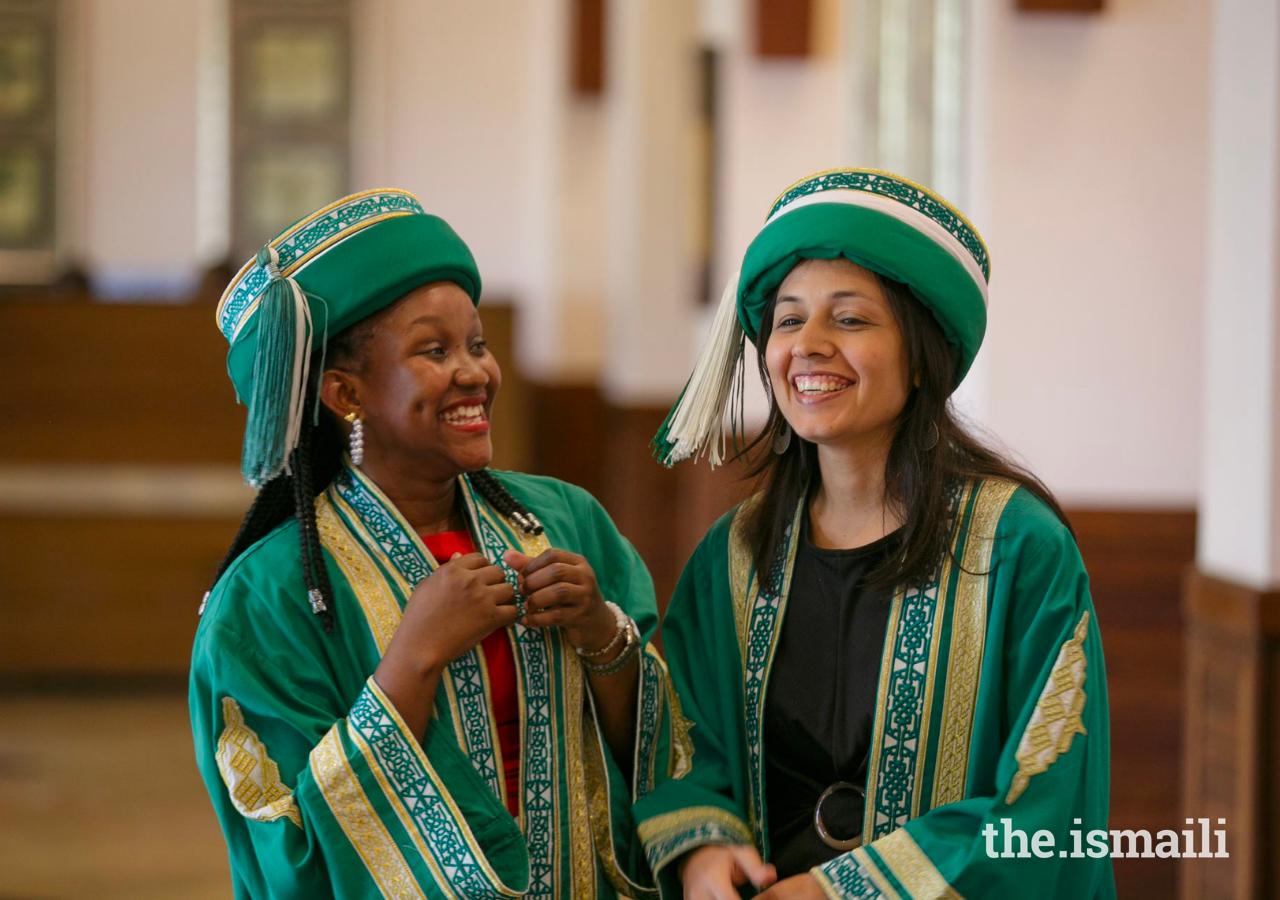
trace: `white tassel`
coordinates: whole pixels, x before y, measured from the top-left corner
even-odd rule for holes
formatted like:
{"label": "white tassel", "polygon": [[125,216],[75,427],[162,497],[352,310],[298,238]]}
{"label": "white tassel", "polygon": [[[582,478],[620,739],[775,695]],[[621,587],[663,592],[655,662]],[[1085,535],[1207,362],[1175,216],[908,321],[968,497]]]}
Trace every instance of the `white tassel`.
{"label": "white tassel", "polygon": [[734,391],[737,370],[742,360],[743,333],[737,317],[737,299],[739,276],[736,272],[723,293],[710,330],[685,388],[655,440],[657,454],[664,465],[670,466],[690,458],[696,460],[705,453],[712,468],[725,461],[728,432],[724,416]]}
{"label": "white tassel", "polygon": [[[293,381],[287,416],[288,428],[286,435],[286,454],[298,446],[305,411],[305,401],[308,384],[314,332],[310,307],[306,297],[299,284],[293,278],[285,278],[292,291],[297,312],[295,323],[296,327],[297,342],[300,352],[295,353],[293,364]],[[285,471],[289,471],[287,455]]]}

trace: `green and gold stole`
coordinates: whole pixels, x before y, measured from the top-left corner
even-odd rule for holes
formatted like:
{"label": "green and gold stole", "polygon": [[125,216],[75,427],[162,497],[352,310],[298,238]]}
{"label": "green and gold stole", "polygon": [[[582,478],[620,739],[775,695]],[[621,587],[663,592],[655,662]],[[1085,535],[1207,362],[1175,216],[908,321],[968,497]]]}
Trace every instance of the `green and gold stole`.
{"label": "green and gold stole", "polygon": [[[582,804],[565,803],[559,789],[565,747],[579,744],[584,686],[580,666],[568,657],[557,629],[530,629],[518,624],[512,628],[521,715],[521,785],[518,822],[529,852],[529,898],[564,897],[559,883],[567,876],[588,895],[595,878],[589,847],[575,849],[567,872],[562,864],[567,817],[586,815]],[[317,500],[317,523],[323,542],[353,587],[381,656],[399,623],[401,612],[415,586],[440,565],[382,492],[357,469],[348,466]],[[450,664],[444,674],[431,728],[450,733],[496,800],[506,806],[506,788],[484,652],[478,646]],[[535,556],[549,546],[543,537],[525,539],[474,490],[465,475],[458,479],[468,524],[478,549],[501,568],[514,586],[517,576],[500,558],[508,548]],[[416,785],[408,783],[396,786],[405,801],[417,796]],[[466,821],[457,819],[451,825],[473,842]],[[438,785],[438,793],[448,797],[449,785]],[[356,710],[353,714],[357,728],[363,728]],[[573,779],[582,791],[580,770]],[[445,807],[445,818],[456,811]]]}
{"label": "green and gold stole", "polygon": [[[926,585],[900,587],[893,598],[881,663],[872,744],[869,752],[863,842],[870,843],[932,808],[964,798],[969,751],[987,622],[987,580],[996,524],[1016,485],[1003,480],[967,482],[952,493],[950,516],[955,523],[952,549]],[[763,718],[769,675],[784,616],[805,502],[801,502],[786,533],[785,545],[772,570],[762,580],[754,572],[737,515],[729,539],[731,592],[742,659],[748,768],[749,821],[758,848],[767,853],[764,765]]]}
{"label": "green and gold stole", "polygon": [[[508,630],[517,667],[521,732],[519,812],[513,824],[506,812],[506,786],[485,653],[478,646],[450,664],[444,674],[428,731],[428,748],[443,734],[462,752],[477,777],[447,779],[432,771],[430,756],[404,744],[403,730],[388,726],[398,717],[371,683],[350,715],[351,728],[378,753],[385,794],[414,834],[422,836],[437,884],[461,897],[595,898],[597,891],[594,839],[608,881],[636,897],[650,892],[624,875],[613,850],[610,808],[621,787],[610,776],[581,664],[558,628],[527,628],[518,623]],[[323,545],[337,563],[359,603],[379,656],[385,651],[413,589],[440,565],[383,493],[358,468],[348,465],[316,502],[317,524]],[[551,546],[546,536],[526,536],[486,502],[464,474],[458,483],[470,532],[478,548],[516,586],[516,574],[501,558],[509,548],[534,557]],[[668,680],[661,660],[651,650],[642,655],[635,780],[636,791],[652,788]],[[527,853],[528,886],[508,887],[485,860],[492,851],[482,845],[460,808],[481,806],[489,819],[504,819],[519,829]],[[509,842],[499,827],[495,838],[511,860]],[[503,867],[523,874],[521,861]]]}

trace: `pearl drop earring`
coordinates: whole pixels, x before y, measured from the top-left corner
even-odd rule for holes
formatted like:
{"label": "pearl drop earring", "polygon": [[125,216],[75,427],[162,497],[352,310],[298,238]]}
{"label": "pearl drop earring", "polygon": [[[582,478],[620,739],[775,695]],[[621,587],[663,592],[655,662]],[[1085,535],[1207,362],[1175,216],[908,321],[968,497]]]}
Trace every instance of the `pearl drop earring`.
{"label": "pearl drop earring", "polygon": [[349,452],[353,463],[358,466],[363,463],[364,445],[363,422],[354,411],[343,418],[352,425],[349,441]]}

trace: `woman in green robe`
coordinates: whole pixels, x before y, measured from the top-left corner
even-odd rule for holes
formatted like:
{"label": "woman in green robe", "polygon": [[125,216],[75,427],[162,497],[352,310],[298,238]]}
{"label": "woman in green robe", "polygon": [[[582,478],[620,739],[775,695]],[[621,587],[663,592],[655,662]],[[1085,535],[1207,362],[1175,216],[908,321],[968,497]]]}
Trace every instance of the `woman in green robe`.
{"label": "woman in green robe", "polygon": [[1111,865],[1104,850],[1109,784],[1108,715],[1102,647],[1081,559],[1065,516],[1043,484],[984,444],[957,418],[948,399],[970,367],[985,331],[989,259],[981,237],[960,213],[931,191],[888,173],[846,168],[817,174],[790,187],[777,199],[729,289],[693,376],[655,443],[666,464],[708,452],[714,465],[740,415],[742,342],[754,341],[771,406],[755,465],[762,490],[711,527],[683,573],[663,624],[667,661],[692,730],[695,760],[688,774],[661,784],[636,805],[639,834],[664,896],[724,900],[754,888],[769,898],[817,898],[1106,900],[1115,896]]}
{"label": "woman in green robe", "polygon": [[260,490],[204,603],[193,653],[190,700],[197,759],[227,840],[236,898],[583,898],[650,895],[629,806],[675,768],[666,670],[648,643],[657,621],[652,582],[635,551],[588,493],[553,479],[490,470],[489,419],[501,372],[486,346],[476,310],[481,284],[471,253],[453,231],[404,191],[382,190],[353,195],[315,212],[273,240],[235,276],[218,306],[218,324],[230,343],[228,371],[248,411],[243,473]]}

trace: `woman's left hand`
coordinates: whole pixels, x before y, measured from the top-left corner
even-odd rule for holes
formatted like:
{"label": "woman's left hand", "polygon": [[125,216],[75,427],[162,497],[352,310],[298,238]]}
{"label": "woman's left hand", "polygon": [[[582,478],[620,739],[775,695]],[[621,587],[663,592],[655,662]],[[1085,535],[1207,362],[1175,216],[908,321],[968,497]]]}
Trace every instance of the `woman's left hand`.
{"label": "woman's left hand", "polygon": [[599,649],[609,644],[617,634],[617,624],[613,614],[603,601],[593,569],[583,556],[553,547],[533,559],[516,551],[507,551],[502,557],[519,574],[521,590],[526,597],[525,616],[520,623],[528,627],[560,626],[574,647],[589,651]]}
{"label": "woman's left hand", "polygon": [[767,890],[757,896],[757,900],[824,900],[826,895],[816,879],[810,874],[806,872],[777,882]]}

